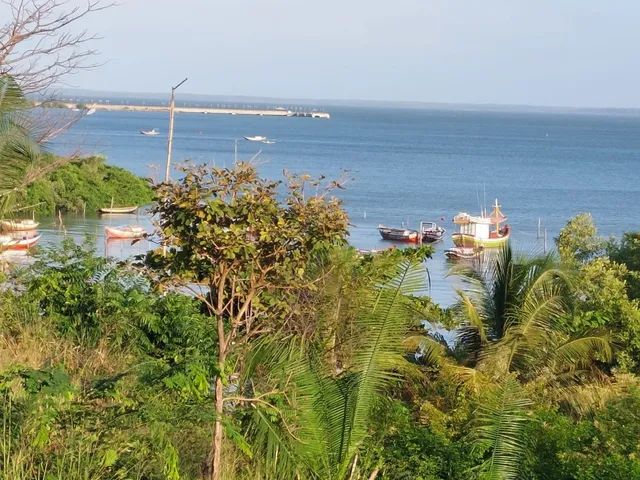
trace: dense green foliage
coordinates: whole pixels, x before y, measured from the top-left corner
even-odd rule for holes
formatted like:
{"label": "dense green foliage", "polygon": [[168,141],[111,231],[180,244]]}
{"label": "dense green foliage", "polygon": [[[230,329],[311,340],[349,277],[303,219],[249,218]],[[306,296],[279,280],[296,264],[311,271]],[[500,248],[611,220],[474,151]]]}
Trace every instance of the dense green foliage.
{"label": "dense green foliage", "polygon": [[[3,426],[0,436],[0,479],[197,479],[210,477],[216,419],[222,428],[219,474],[222,479],[277,479],[566,480],[627,479],[640,477],[640,383],[637,376],[640,354],[640,308],[627,283],[637,269],[634,235],[594,250],[583,246],[605,244],[581,222],[570,223],[560,239],[582,247],[566,249],[561,258],[518,256],[508,248],[493,255],[482,272],[461,268],[451,272],[464,278],[458,304],[445,312],[424,295],[429,249],[392,250],[365,256],[342,243],[340,207],[322,198],[293,196],[288,203],[271,203],[276,189],[240,167],[208,176],[249,198],[220,195],[202,209],[202,185],[195,177],[162,189],[166,231],[173,237],[167,256],[150,255],[145,265],[121,263],[95,256],[91,248],[70,243],[40,253],[33,265],[4,279],[0,289],[0,390]],[[425,322],[431,327],[455,328],[458,335],[449,344]],[[236,316],[253,287],[249,316]],[[306,236],[326,226],[324,241],[316,244]],[[215,283],[217,271],[227,265],[224,284]],[[253,277],[264,281],[264,271],[273,272],[268,283],[251,283]],[[220,225],[233,217],[242,227]],[[211,310],[219,298],[222,311]],[[219,243],[208,241],[212,230]],[[221,344],[228,355],[220,359]]]}
{"label": "dense green foliage", "polygon": [[180,478],[179,472],[197,474],[198,462],[189,463],[189,459],[206,455],[208,432],[204,426],[212,414],[207,402],[213,352],[213,331],[200,313],[198,303],[183,295],[156,293],[142,277],[110,261],[95,257],[91,249],[67,243],[62,250],[45,252],[31,270],[11,281],[17,290],[3,291],[0,311],[0,389],[5,427],[0,444],[0,478],[12,479],[51,478]]}
{"label": "dense green foliage", "polygon": [[[60,210],[73,213],[96,212],[98,208],[110,206],[112,201],[115,206],[140,206],[150,203],[153,197],[151,188],[146,180],[136,176],[128,171],[119,167],[107,165],[102,157],[92,157],[71,162],[61,166],[28,186],[25,194],[20,197],[21,206],[29,206],[33,205],[36,212],[42,214],[51,214]],[[54,162],[52,158],[47,162]]]}

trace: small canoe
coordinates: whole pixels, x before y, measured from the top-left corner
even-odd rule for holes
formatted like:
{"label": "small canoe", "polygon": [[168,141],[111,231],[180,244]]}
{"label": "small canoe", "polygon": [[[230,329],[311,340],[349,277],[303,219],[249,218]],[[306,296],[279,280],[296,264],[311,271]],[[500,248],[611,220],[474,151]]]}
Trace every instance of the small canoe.
{"label": "small canoe", "polygon": [[444,252],[447,258],[454,260],[469,259],[473,259],[479,257],[483,249],[482,247],[478,248],[470,247],[455,247],[448,249]]}
{"label": "small canoe", "polygon": [[29,237],[19,238],[11,237],[13,236],[2,235],[0,238],[0,251],[15,250],[27,250],[32,247],[37,243],[41,236],[42,235],[37,235]]}
{"label": "small canoe", "polygon": [[128,206],[124,207],[105,207],[98,210],[100,214],[127,214],[134,213],[138,208],[138,206]]}
{"label": "small canoe", "polygon": [[418,243],[420,236],[417,230],[408,229],[388,227],[383,225],[379,225],[378,230],[383,240],[387,240],[401,242]]}
{"label": "small canoe", "polygon": [[133,225],[126,225],[128,226],[109,227],[105,227],[105,236],[109,239],[133,239],[142,238],[146,233],[142,227]]}
{"label": "small canoe", "polygon": [[4,220],[0,221],[0,229],[5,232],[16,231],[29,231],[37,229],[39,223],[33,220],[29,219],[23,219],[21,220]]}

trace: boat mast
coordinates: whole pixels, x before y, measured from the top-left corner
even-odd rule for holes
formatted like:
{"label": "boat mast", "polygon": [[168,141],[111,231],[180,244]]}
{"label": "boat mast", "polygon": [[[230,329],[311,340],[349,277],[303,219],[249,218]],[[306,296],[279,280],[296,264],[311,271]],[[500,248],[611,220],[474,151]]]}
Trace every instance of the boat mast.
{"label": "boat mast", "polygon": [[499,235],[499,227],[501,222],[500,218],[502,217],[502,213],[500,210],[500,206],[498,203],[497,197],[495,200],[494,209],[492,216],[495,216],[496,221],[495,222],[495,230],[497,235]]}

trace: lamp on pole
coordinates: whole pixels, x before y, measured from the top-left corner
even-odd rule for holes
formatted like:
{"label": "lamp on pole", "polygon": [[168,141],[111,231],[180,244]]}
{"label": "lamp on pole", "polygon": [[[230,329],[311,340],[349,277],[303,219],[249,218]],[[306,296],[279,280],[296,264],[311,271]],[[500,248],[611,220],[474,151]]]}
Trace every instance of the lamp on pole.
{"label": "lamp on pole", "polygon": [[167,156],[166,166],[165,173],[165,177],[164,181],[168,183],[170,176],[170,167],[172,151],[174,120],[175,98],[175,91],[183,84],[189,79],[186,78],[176,85],[172,87],[171,92],[171,96],[169,108],[169,131],[168,135]]}

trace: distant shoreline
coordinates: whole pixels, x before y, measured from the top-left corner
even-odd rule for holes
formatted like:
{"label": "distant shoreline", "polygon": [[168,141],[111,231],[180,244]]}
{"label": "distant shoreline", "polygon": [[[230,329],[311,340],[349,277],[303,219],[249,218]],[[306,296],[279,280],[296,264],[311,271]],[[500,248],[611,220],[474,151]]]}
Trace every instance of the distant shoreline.
{"label": "distant shoreline", "polygon": [[[287,97],[236,95],[217,95],[180,92],[180,103],[189,102],[207,103],[212,104],[261,105],[267,108],[278,105],[311,109],[325,110],[332,107],[395,108],[403,109],[492,112],[517,113],[537,113],[640,116],[640,108],[636,107],[607,106],[547,105],[485,103],[439,102],[396,100],[348,99]],[[55,97],[61,101],[93,103],[99,99],[110,99],[118,103],[126,103],[130,100],[136,101],[145,100],[161,105],[166,104],[168,96],[166,93],[152,92],[138,92],[106,91],[68,88],[57,91]]]}
{"label": "distant shoreline", "polygon": [[[175,106],[175,113],[209,114],[220,115],[243,115],[277,117],[303,117],[325,119],[330,119],[330,114],[327,112],[321,112],[313,110],[307,111],[294,111],[282,108],[276,108],[272,109],[266,108],[262,109],[256,108],[231,108],[195,107]],[[152,112],[168,112],[169,106],[153,105],[135,105],[95,103],[88,103],[84,104],[67,102],[57,102],[50,104],[44,103],[36,103],[36,105],[45,107],[58,108],[79,109],[81,104],[83,110]]]}

